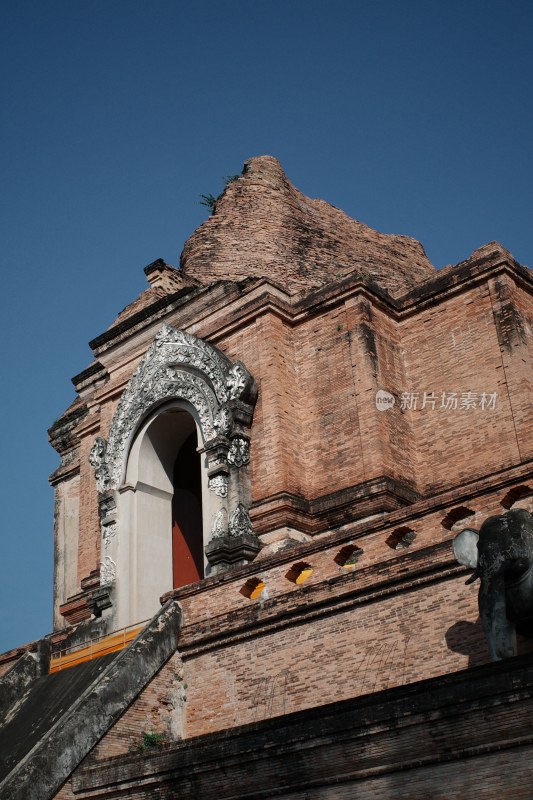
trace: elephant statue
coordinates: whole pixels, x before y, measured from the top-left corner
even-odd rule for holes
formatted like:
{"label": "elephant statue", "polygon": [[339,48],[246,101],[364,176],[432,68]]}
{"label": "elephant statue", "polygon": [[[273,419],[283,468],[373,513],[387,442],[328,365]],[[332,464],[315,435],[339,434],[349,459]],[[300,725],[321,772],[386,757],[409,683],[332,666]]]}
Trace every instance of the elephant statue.
{"label": "elephant statue", "polygon": [[480,585],[478,599],[480,616],[492,661],[496,661],[516,655],[516,632],[533,638],[533,516],[525,510],[517,509],[487,519],[477,531],[467,527],[453,539],[454,556],[458,562],[475,570],[466,583],[472,583],[479,577]]}

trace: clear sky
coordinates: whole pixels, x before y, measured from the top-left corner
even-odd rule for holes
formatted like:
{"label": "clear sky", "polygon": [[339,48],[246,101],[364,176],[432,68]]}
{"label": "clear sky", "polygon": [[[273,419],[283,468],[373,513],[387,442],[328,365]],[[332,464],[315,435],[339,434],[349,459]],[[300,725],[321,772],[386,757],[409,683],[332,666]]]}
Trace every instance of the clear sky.
{"label": "clear sky", "polygon": [[0,652],[46,634],[51,628],[53,537],[53,501],[47,478],[59,461],[47,441],[46,430],[75,398],[70,378],[91,363],[88,341],[108,328],[118,312],[146,287],[143,266],[159,257],[176,266],[183,243],[207,215],[198,195],[222,191],[223,176],[239,172],[245,159],[260,154],[277,155],[291,181],[306,194],[325,199],[382,232],[407,234],[420,239],[436,267],[460,261],[484,243],[496,238],[523,263],[533,265],[533,77],[532,72],[533,4],[530,0],[321,0],[45,0],[5,0],[0,4],[2,341],[2,557],[0,561]]}

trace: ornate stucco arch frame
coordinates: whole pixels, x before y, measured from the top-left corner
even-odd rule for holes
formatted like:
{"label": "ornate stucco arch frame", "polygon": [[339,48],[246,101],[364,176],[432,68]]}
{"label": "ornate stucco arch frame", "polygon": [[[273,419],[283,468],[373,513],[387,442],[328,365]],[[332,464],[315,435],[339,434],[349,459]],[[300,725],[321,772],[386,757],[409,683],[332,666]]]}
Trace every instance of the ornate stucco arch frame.
{"label": "ornate stucco arch frame", "polygon": [[[254,379],[241,362],[231,360],[215,347],[194,336],[164,324],[127,384],[113,417],[107,441],[98,436],[91,451],[90,462],[94,468],[98,492],[102,532],[100,586],[113,587],[117,575],[118,539],[128,535],[128,531],[121,530],[120,495],[123,490],[129,452],[137,433],[148,418],[173,400],[192,406],[207,470],[207,484],[214,501],[209,504],[208,538],[204,534],[204,545],[211,571],[215,572],[253,559],[259,550],[259,543],[252,530],[248,510],[251,501],[249,470],[250,446],[250,429],[257,391]],[[96,614],[111,604],[111,592],[100,592],[100,602],[92,605]]]}

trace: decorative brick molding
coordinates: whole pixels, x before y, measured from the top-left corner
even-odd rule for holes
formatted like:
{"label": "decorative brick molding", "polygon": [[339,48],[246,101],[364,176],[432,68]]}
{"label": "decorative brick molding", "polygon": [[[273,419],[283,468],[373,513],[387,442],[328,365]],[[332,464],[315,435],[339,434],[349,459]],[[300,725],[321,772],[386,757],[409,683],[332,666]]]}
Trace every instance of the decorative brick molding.
{"label": "decorative brick molding", "polygon": [[94,590],[97,590],[100,584],[100,569],[95,569],[88,576],[82,579],[81,584],[81,591],[67,598],[66,602],[60,606],[59,610],[69,625],[76,625],[86,620],[90,619],[93,612],[91,599]]}
{"label": "decorative brick molding", "polygon": [[221,536],[213,537],[206,547],[206,554],[210,564],[214,566],[214,575],[229,568],[246,564],[254,560],[261,548],[257,538],[251,531],[247,533],[245,532],[234,534],[226,534]]}
{"label": "decorative brick molding", "polygon": [[249,511],[255,528],[259,535],[275,529],[281,525],[289,525],[301,531],[311,534],[323,531],[325,527],[333,527],[371,515],[394,511],[419,500],[420,496],[412,487],[386,476],[326,494],[310,500],[287,492],[274,495],[255,501]]}

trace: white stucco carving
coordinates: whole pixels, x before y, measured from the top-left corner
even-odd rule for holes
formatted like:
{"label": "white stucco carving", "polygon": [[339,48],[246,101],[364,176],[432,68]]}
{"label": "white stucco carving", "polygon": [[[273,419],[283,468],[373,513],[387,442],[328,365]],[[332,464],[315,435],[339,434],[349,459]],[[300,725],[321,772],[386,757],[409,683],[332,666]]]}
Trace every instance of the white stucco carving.
{"label": "white stucco carving", "polygon": [[221,508],[216,515],[213,521],[211,532],[213,538],[217,537],[222,536],[227,533],[228,527],[228,518],[226,509]]}
{"label": "white stucco carving", "polygon": [[135,430],[148,411],[162,401],[177,398],[187,401],[194,407],[198,416],[204,443],[214,438],[217,434],[226,436],[232,431],[233,421],[231,411],[226,404],[229,399],[238,399],[253,380],[242,364],[232,362],[223,354],[207,343],[194,336],[164,324],[127,385],[113,418],[108,441],[97,439],[91,453],[92,463],[101,475],[99,491],[119,487],[129,443]]}
{"label": "white stucco carving", "polygon": [[111,584],[115,581],[116,575],[116,563],[108,554],[101,563],[100,568],[100,584],[106,586]]}
{"label": "white stucco carving", "polygon": [[236,437],[232,440],[228,456],[228,463],[237,467],[240,467],[249,463],[250,457],[249,441],[241,437]]}
{"label": "white stucco carving", "polygon": [[222,497],[226,497],[228,492],[228,480],[226,475],[216,475],[216,476],[209,478],[209,489],[213,491],[217,496]]}
{"label": "white stucco carving", "polygon": [[232,514],[229,521],[229,533],[233,536],[252,535],[253,531],[252,524],[247,510],[243,504],[239,503],[237,507]]}
{"label": "white stucco carving", "polygon": [[236,363],[231,368],[227,377],[226,382],[230,398],[234,399],[240,397],[250,379],[250,377],[244,367],[240,364]]}
{"label": "white stucco carving", "polygon": [[102,526],[102,537],[104,545],[104,549],[107,550],[110,545],[111,539],[115,537],[117,530],[117,522],[113,522]]}
{"label": "white stucco carving", "polygon": [[233,418],[230,409],[225,405],[221,405],[214,417],[213,424],[218,434],[226,436],[230,433],[233,425]]}
{"label": "white stucco carving", "polygon": [[110,483],[110,476],[108,467],[106,463],[106,458],[107,444],[106,440],[101,437],[97,437],[94,442],[89,455],[89,462],[94,469],[98,492],[102,492],[106,491]]}

